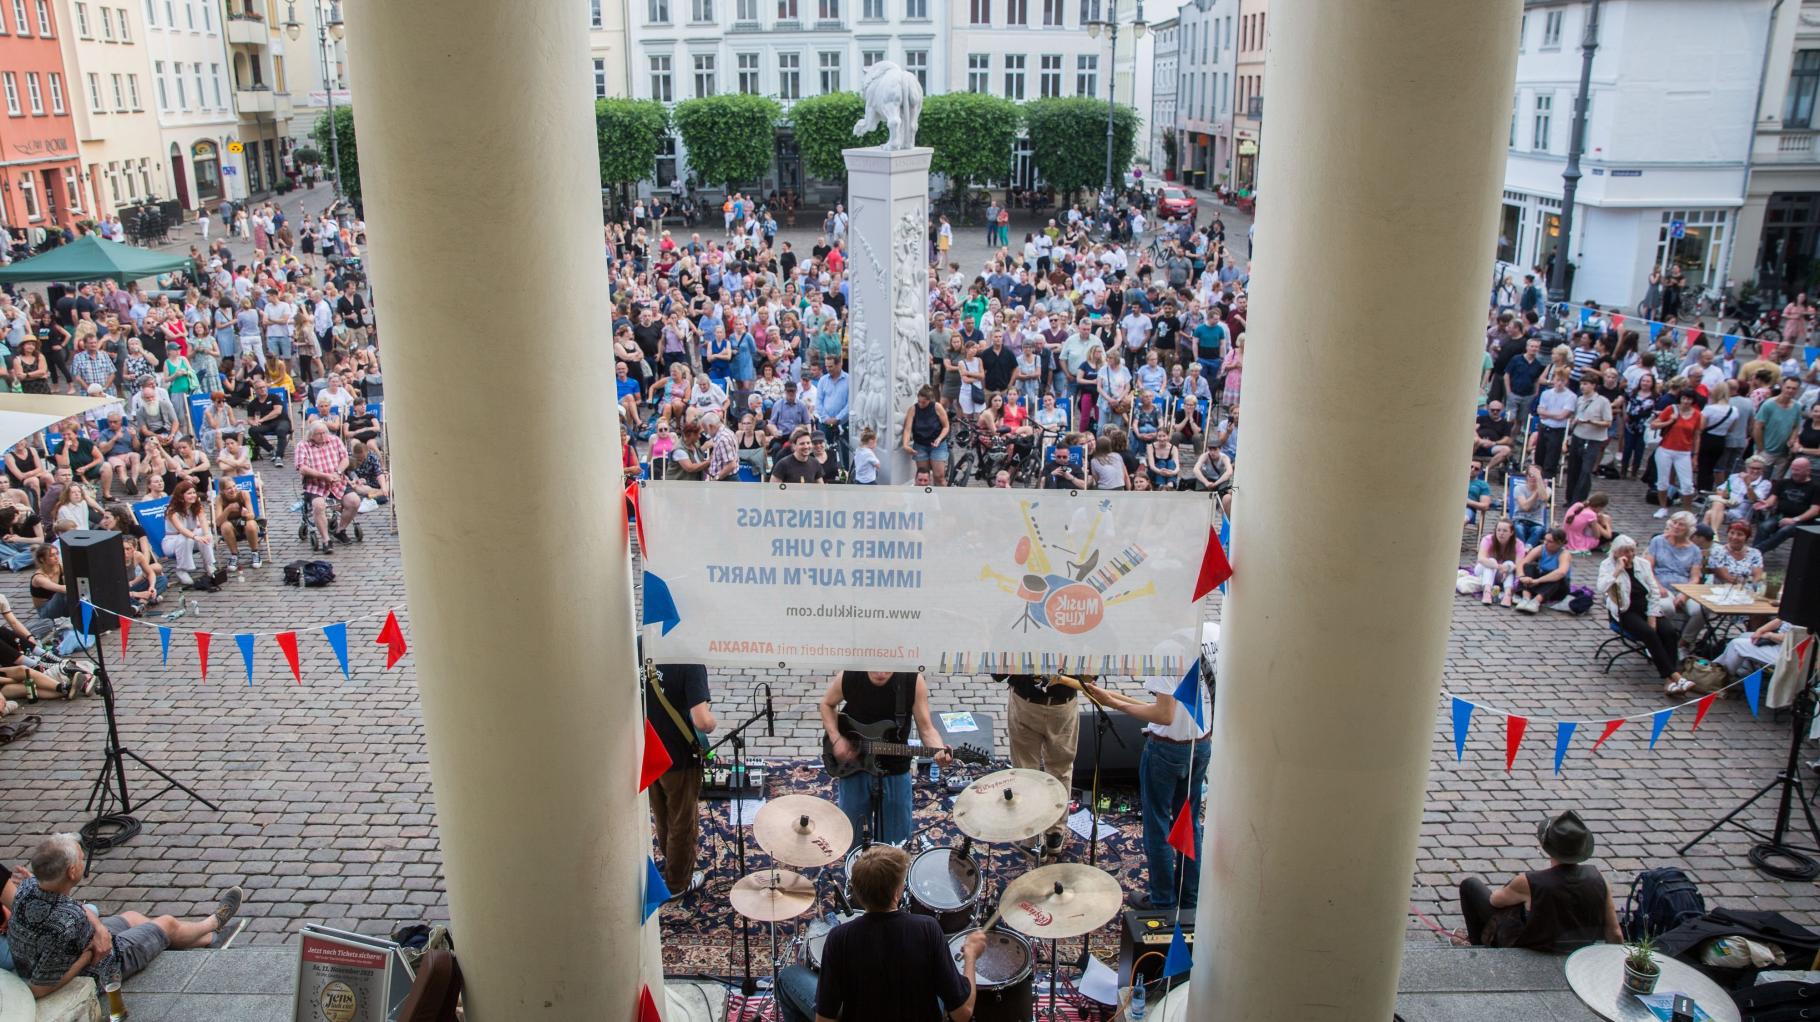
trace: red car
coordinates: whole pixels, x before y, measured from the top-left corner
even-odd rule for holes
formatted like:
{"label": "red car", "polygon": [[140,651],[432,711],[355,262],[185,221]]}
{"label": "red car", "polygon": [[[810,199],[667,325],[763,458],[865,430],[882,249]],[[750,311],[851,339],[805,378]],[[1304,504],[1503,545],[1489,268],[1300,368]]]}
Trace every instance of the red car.
{"label": "red car", "polygon": [[1192,194],[1179,187],[1165,186],[1159,190],[1157,205],[1159,217],[1168,219],[1187,218],[1193,219],[1197,213],[1197,200]]}

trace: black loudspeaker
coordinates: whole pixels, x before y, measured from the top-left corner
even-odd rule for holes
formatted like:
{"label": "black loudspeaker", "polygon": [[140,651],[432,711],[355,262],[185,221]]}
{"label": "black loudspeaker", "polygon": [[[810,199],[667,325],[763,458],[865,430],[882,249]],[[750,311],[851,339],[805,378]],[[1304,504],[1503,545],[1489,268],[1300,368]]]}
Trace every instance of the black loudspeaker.
{"label": "black loudspeaker", "polygon": [[[1107,711],[1112,730],[1103,738],[1100,766],[1100,781],[1102,790],[1108,786],[1135,786],[1138,782],[1138,762],[1145,738],[1142,733],[1145,722],[1122,712]],[[1073,776],[1073,786],[1084,791],[1092,789],[1095,749],[1095,729],[1098,725],[1097,713],[1090,707],[1081,711]]]}
{"label": "black loudspeaker", "polygon": [[[1158,911],[1125,910],[1121,927],[1118,981],[1121,987],[1132,986],[1134,978],[1146,984],[1159,980],[1177,920],[1175,910]],[[1184,933],[1184,939],[1192,951],[1194,941],[1194,912],[1183,912],[1179,921]]]}
{"label": "black loudspeaker", "polygon": [[130,615],[130,604],[124,558],[124,546],[121,532],[101,530],[79,530],[65,533],[61,538],[64,581],[68,594],[70,620],[79,627],[81,622],[79,599],[86,600],[97,608],[89,626],[94,635],[118,628],[118,619],[106,610]]}
{"label": "black loudspeaker", "polygon": [[1810,525],[1799,528],[1794,534],[1791,554],[1781,596],[1779,615],[1783,620],[1810,630],[1820,630],[1820,527]]}

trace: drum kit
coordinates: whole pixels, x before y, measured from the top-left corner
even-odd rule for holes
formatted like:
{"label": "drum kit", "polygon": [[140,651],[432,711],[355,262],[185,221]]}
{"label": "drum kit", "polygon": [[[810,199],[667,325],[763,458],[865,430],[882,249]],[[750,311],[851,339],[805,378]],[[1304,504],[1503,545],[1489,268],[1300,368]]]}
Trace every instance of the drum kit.
{"label": "drum kit", "polygon": [[[1047,773],[1025,769],[1007,769],[981,776],[954,796],[953,820],[965,838],[960,847],[932,847],[913,856],[900,908],[938,920],[957,961],[970,934],[984,930],[987,946],[976,963],[977,1000],[974,1017],[981,1022],[1031,1022],[1036,1011],[1035,945],[1050,941],[1049,1016],[1056,1016],[1057,941],[1087,935],[1115,918],[1122,904],[1122,891],[1111,875],[1089,864],[1056,863],[1031,869],[995,886],[996,874],[1009,872],[1021,862],[1021,853],[1012,850],[1009,865],[994,869],[990,853],[975,859],[972,844],[1009,845],[1035,840],[1063,814],[1069,801],[1065,786]],[[839,911],[812,920],[795,938],[799,963],[819,973],[829,931],[859,914],[850,905],[847,888],[862,847],[853,846],[853,827],[838,806],[824,799],[794,793],[768,802],[753,820],[753,838],[780,866],[815,871],[815,879],[786,868],[761,869],[737,881],[731,892],[732,909],[742,917],[771,926],[773,992],[777,991],[777,924],[808,914],[820,902],[823,876],[834,863],[843,862],[846,881],[829,895]]]}

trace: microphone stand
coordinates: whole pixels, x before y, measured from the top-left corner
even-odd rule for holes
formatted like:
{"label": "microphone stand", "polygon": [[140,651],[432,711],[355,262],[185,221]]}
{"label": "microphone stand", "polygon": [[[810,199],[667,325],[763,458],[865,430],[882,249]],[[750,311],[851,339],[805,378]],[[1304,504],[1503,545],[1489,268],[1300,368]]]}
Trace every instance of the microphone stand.
{"label": "microphone stand", "polygon": [[[716,750],[730,744],[732,749],[733,765],[730,778],[733,796],[729,801],[728,820],[734,834],[739,877],[745,877],[747,869],[744,834],[740,819],[740,806],[748,786],[744,755],[746,744],[744,732],[761,720],[770,721],[773,714],[772,708],[767,704],[708,748],[707,753],[710,759]],[[741,915],[743,962],[741,990],[744,997],[749,999],[756,993],[757,985],[751,967],[750,921]]]}
{"label": "microphone stand", "polygon": [[[1094,743],[1094,764],[1092,777],[1089,808],[1091,824],[1090,834],[1089,865],[1097,866],[1097,844],[1100,829],[1098,811],[1104,740],[1109,732],[1121,749],[1126,748],[1126,744],[1113,727],[1111,718],[1103,706],[1083,691],[1083,696],[1095,714]],[[1075,968],[1084,970],[1090,955],[1092,932],[1083,935],[1083,948]]]}

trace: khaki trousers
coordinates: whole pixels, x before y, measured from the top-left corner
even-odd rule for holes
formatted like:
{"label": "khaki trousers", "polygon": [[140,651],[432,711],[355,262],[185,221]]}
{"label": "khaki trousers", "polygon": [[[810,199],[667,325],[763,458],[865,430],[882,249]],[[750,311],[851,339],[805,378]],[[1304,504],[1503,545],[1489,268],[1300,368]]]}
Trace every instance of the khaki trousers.
{"label": "khaki trousers", "polygon": [[[1007,715],[1008,742],[1013,767],[1042,770],[1058,779],[1066,790],[1070,790],[1079,732],[1078,699],[1052,705],[1030,702],[1014,692],[1008,696]],[[1061,816],[1047,828],[1047,833],[1061,833],[1066,842],[1066,806]]]}
{"label": "khaki trousers", "polygon": [[698,804],[703,772],[695,767],[667,771],[648,788],[657,845],[662,858],[665,881],[672,893],[680,893],[686,889],[694,872],[699,826]]}

